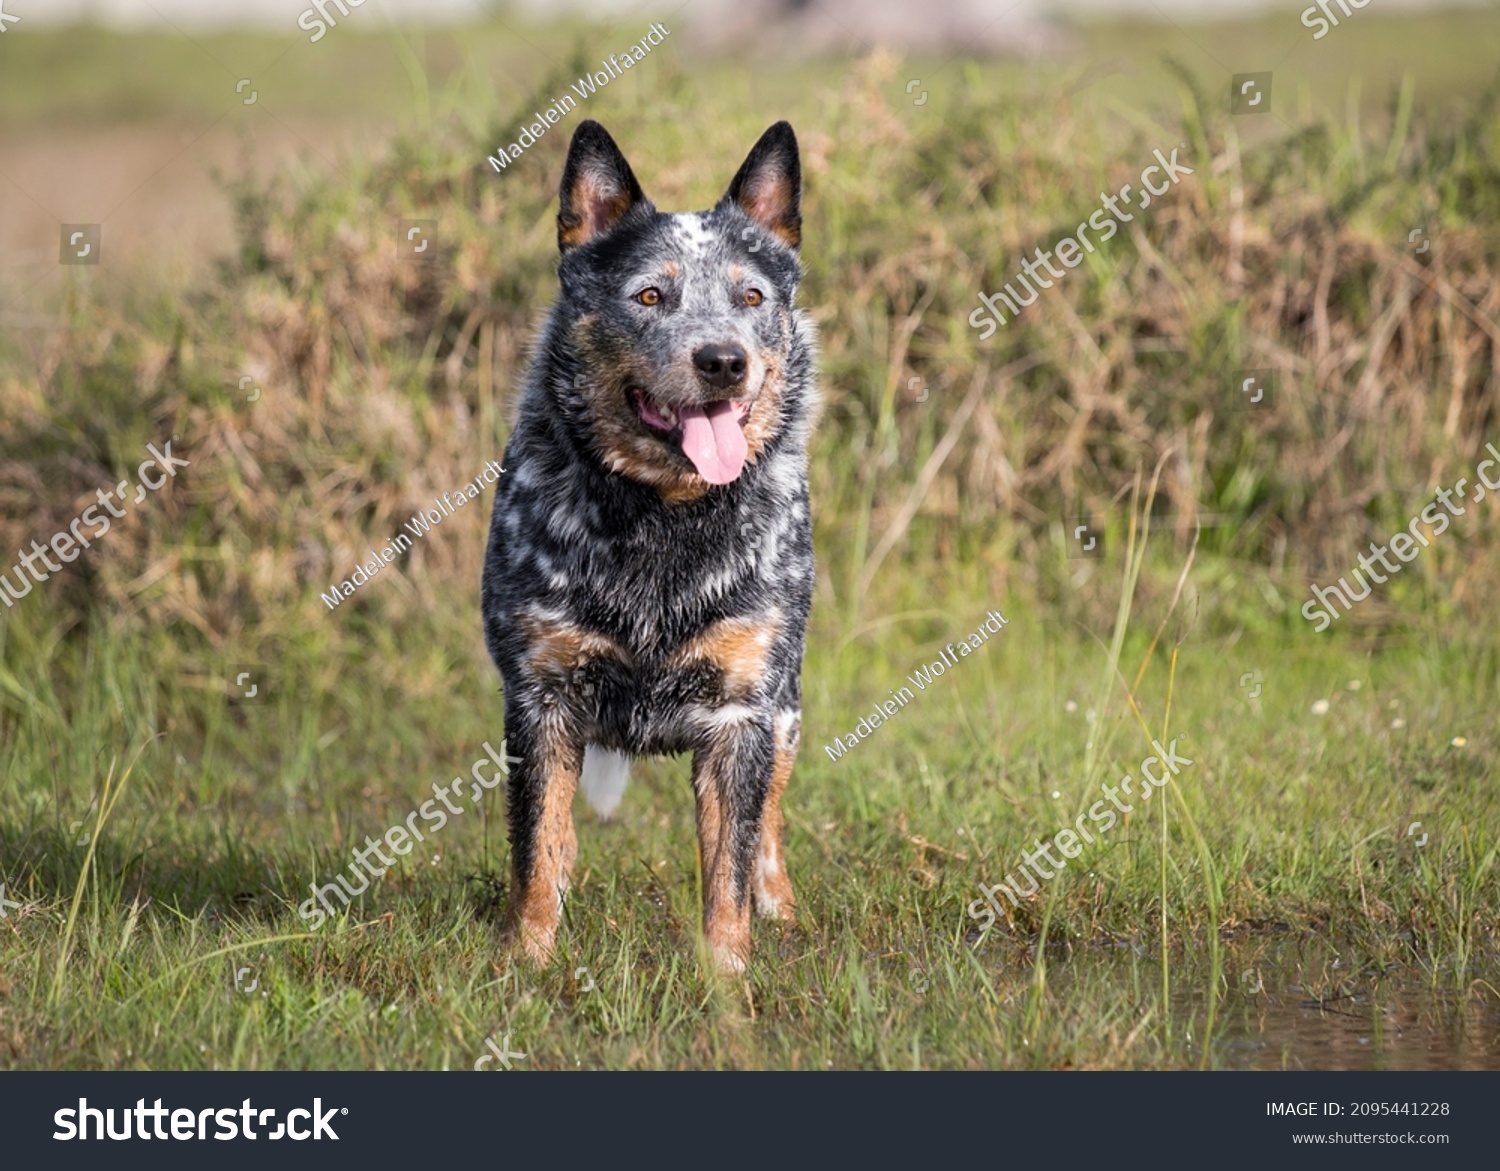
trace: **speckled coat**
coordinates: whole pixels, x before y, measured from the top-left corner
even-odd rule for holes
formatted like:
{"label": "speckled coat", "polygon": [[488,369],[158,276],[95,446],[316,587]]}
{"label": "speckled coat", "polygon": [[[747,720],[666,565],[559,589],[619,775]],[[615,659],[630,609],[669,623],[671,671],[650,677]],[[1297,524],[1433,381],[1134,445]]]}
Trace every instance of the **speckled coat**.
{"label": "speckled coat", "polygon": [[814,578],[805,448],[816,402],[813,329],[793,306],[800,274],[800,165],[795,135],[784,121],[765,132],[714,209],[697,214],[658,214],[607,132],[589,120],[574,134],[563,178],[558,225],[561,294],[542,328],[497,489],[483,580],[486,643],[502,675],[509,756],[508,821],[513,863],[510,919],[521,944],[535,960],[550,959],[577,847],[570,808],[578,785],[607,814],[620,799],[631,756],[690,752],[704,883],[704,932],[718,964],[742,969],[750,954],[750,908],[789,921],[795,906],[781,851],[781,803],[800,739],[800,670]]}

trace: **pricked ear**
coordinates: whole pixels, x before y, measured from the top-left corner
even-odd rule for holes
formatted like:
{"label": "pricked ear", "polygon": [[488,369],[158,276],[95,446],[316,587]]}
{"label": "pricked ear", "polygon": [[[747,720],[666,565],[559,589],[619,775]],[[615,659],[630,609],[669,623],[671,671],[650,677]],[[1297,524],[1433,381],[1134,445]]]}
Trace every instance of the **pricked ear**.
{"label": "pricked ear", "polygon": [[560,206],[557,220],[559,251],[564,252],[606,234],[636,205],[647,201],[628,163],[608,132],[597,121],[585,120],[577,127],[571,141],[560,189]]}
{"label": "pricked ear", "polygon": [[735,202],[755,221],[793,248],[799,247],[801,239],[800,197],[801,193],[800,155],[794,131],[788,122],[781,121],[768,128],[753,148],[730,184],[722,202]]}

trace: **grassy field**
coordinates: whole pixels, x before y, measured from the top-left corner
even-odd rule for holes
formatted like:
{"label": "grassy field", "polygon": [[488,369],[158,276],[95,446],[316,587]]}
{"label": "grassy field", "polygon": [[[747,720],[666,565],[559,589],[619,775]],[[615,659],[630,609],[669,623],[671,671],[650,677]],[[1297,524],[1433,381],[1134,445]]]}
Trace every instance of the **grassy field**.
{"label": "grassy field", "polygon": [[[531,1068],[1500,1067],[1500,802],[1496,796],[1500,531],[1478,502],[1398,577],[1321,635],[1298,615],[1311,581],[1332,582],[1500,443],[1500,119],[1490,87],[1500,20],[1473,15],[1352,22],[1314,56],[1272,26],[1083,28],[1062,62],[904,65],[888,54],[771,70],[663,58],[585,105],[620,141],[650,195],[670,210],[709,204],[764,124],[790,116],[802,140],[808,182],[804,301],[821,327],[826,406],[813,457],[819,576],[805,675],[804,749],[788,795],[787,851],[801,922],[756,928],[757,959],[742,981],[709,976],[695,951],[699,895],[686,760],[642,763],[614,823],[578,810],[580,856],[554,966],[537,971],[500,944],[509,863],[498,791],[414,850],[339,917],[310,933],[294,908],[385,829],[502,740],[498,679],[479,637],[478,578],[488,506],[459,513],[334,612],[318,596],[421,507],[501,455],[529,331],[553,292],[552,212],[565,135],[551,135],[498,177],[483,159],[619,36],[585,28],[531,30],[560,66],[489,29],[459,38],[330,36],[326,55],[254,37],[213,40],[217,55],[287,53],[280,102],[385,129],[348,164],[229,171],[235,242],[185,284],[85,267],[6,283],[5,310],[46,309],[48,326],[0,329],[0,550],[46,540],[168,438],[190,464],[72,565],[0,615],[0,1058],[13,1068],[470,1068],[493,1039]],[[90,119],[104,99],[47,71],[128,59],[139,79],[122,123],[165,121],[210,92],[175,39],[57,38],[6,78],[4,134]],[[990,342],[964,323],[977,300],[1175,143],[1195,174]],[[1193,764],[988,929],[965,909],[1163,742]],[[994,608],[1010,625],[840,760],[823,749]],[[1222,109],[1228,71],[1263,69],[1269,46],[1285,50],[1274,119],[1231,119]],[[438,220],[436,261],[405,265],[389,240],[396,218]],[[1236,411],[1230,375],[1250,366],[1278,373],[1272,411]],[[1068,557],[1072,517],[1103,527],[1103,558]],[[1416,256],[1406,235],[1420,223],[1434,247]],[[921,77],[932,100],[913,108],[907,78]]]}

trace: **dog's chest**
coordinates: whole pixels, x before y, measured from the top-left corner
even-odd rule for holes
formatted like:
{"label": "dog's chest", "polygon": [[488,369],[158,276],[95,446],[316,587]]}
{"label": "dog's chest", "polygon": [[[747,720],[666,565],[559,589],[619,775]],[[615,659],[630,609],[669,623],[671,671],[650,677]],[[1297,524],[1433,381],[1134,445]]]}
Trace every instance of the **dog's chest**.
{"label": "dog's chest", "polygon": [[539,607],[623,645],[640,662],[665,655],[719,619],[761,611],[774,596],[774,584],[788,577],[789,529],[795,520],[771,501],[751,497],[710,509],[636,511],[615,500],[590,498],[586,493],[547,493],[517,482],[506,500],[496,503],[503,510],[504,541],[500,551],[513,602]]}
{"label": "dog's chest", "polygon": [[713,625],[732,616],[760,611],[764,592],[752,558],[730,547],[707,550],[656,542],[640,543],[616,537],[552,548],[534,547],[529,586],[521,591],[565,622],[618,645],[622,657],[644,669],[664,666],[687,643]]}

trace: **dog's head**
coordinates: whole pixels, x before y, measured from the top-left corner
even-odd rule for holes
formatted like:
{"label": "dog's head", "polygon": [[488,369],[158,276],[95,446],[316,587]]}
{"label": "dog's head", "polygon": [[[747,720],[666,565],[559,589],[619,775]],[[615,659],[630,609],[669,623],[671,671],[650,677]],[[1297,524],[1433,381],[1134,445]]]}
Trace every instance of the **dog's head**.
{"label": "dog's head", "polygon": [[800,272],[800,164],[796,138],[788,122],[777,123],[763,134],[714,208],[703,213],[661,214],[645,197],[630,167],[609,134],[596,122],[584,121],[573,135],[562,182],[558,221],[561,337],[550,359],[566,416],[582,429],[606,468],[657,489],[668,500],[695,499],[714,485],[731,484],[787,428],[805,416],[810,389],[793,365],[808,361],[804,329],[793,304]]}

